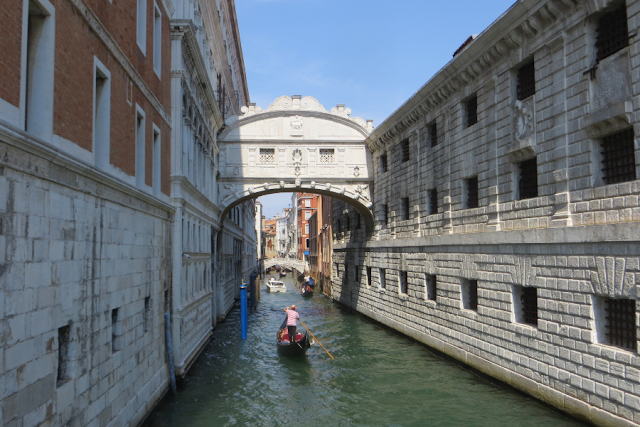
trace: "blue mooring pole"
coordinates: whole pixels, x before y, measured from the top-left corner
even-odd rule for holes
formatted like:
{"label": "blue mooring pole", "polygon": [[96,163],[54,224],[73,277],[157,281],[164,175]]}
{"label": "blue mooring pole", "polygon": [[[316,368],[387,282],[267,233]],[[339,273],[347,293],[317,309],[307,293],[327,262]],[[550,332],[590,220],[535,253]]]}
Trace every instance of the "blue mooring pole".
{"label": "blue mooring pole", "polygon": [[242,339],[246,339],[247,334],[248,320],[247,297],[247,287],[243,279],[240,289],[241,311],[241,335]]}

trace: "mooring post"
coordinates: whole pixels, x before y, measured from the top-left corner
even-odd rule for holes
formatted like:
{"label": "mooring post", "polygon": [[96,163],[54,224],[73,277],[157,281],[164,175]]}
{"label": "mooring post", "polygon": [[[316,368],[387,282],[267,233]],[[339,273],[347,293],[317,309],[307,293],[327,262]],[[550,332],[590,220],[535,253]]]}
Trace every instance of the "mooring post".
{"label": "mooring post", "polygon": [[247,333],[248,320],[247,297],[247,287],[245,282],[243,278],[240,288],[241,312],[241,335],[242,339],[246,339]]}

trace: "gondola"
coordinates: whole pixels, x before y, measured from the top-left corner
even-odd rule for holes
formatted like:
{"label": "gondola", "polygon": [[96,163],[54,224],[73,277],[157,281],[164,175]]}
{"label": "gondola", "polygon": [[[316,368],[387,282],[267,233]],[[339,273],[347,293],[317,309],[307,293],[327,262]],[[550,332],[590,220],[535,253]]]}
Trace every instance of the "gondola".
{"label": "gondola", "polygon": [[300,356],[304,355],[311,344],[307,330],[302,333],[298,330],[296,337],[296,341],[292,343],[289,342],[288,329],[286,323],[287,319],[286,317],[277,333],[277,339],[276,339],[278,351],[281,355],[290,356]]}
{"label": "gondola", "polygon": [[301,293],[303,297],[309,297],[313,295],[313,289],[308,285],[303,285],[301,289]]}

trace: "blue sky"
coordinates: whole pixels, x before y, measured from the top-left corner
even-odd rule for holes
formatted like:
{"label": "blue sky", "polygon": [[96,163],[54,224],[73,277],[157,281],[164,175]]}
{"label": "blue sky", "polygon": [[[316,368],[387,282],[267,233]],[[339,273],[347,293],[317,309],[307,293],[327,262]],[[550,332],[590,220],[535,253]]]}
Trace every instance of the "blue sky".
{"label": "blue sky", "polygon": [[[337,104],[343,104],[352,109],[352,115],[374,120],[374,126],[378,125],[412,95],[452,58],[453,52],[472,34],[480,33],[501,15],[513,4],[514,0],[397,0],[393,1],[371,0],[236,0],[236,9],[251,101],[264,108],[281,95],[312,95],[328,110]],[[290,193],[260,197],[266,217],[271,217],[290,203]]]}

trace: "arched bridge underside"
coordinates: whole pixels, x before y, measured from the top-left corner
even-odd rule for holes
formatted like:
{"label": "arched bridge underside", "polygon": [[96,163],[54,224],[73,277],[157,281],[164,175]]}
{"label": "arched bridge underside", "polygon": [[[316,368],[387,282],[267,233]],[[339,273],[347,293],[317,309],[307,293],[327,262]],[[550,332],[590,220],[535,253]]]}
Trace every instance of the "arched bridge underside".
{"label": "arched bridge underside", "polygon": [[231,207],[248,199],[279,192],[303,192],[327,195],[343,200],[357,208],[363,217],[368,229],[373,229],[372,202],[370,185],[371,155],[366,146],[365,139],[373,129],[372,121],[365,121],[358,117],[350,118],[351,110],[340,104],[328,111],[314,98],[309,96],[278,97],[265,111],[253,104],[242,108],[244,115],[231,117],[227,121],[218,141],[220,151],[219,204],[223,210],[223,219]]}
{"label": "arched bridge underside", "polygon": [[300,272],[304,272],[309,270],[309,263],[305,261],[287,258],[272,258],[264,260],[264,268],[266,269],[273,266],[278,265],[298,270]]}

